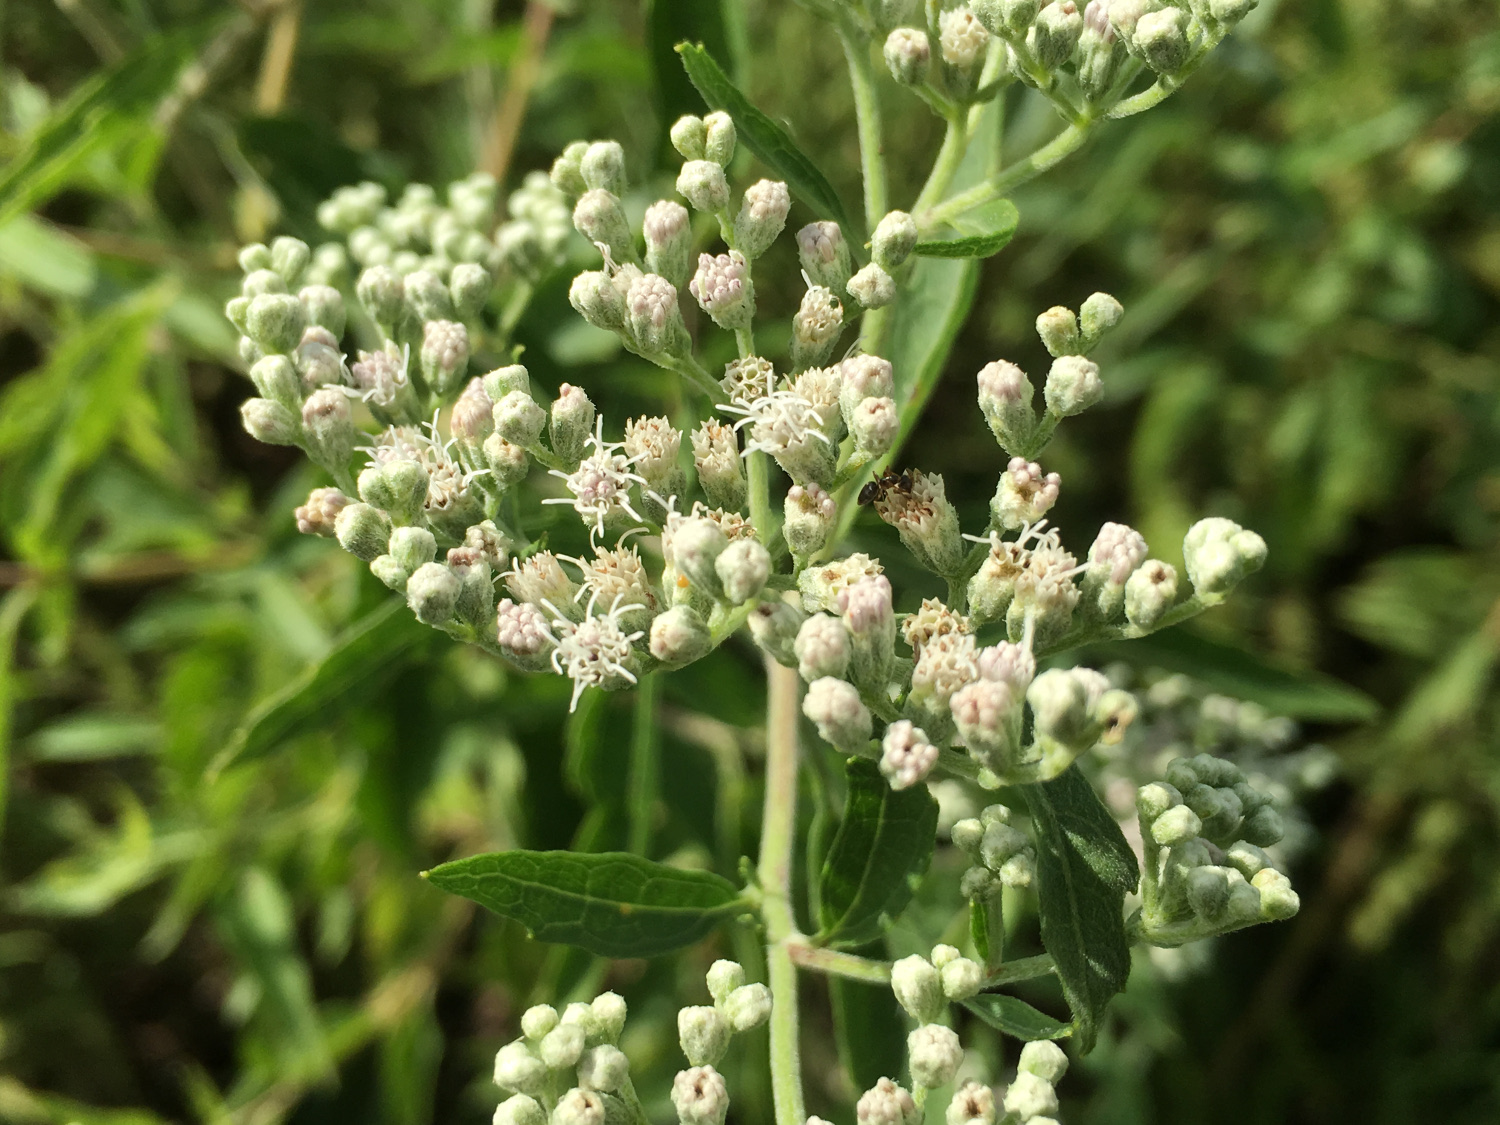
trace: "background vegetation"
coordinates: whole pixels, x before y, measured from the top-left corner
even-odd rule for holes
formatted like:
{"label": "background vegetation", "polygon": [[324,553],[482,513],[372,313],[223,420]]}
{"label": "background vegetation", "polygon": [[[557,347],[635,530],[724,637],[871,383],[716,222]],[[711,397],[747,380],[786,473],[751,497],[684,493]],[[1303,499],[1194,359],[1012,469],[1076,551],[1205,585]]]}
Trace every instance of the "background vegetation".
{"label": "background vegetation", "polygon": [[[714,954],[609,966],[528,942],[516,928],[424,886],[415,872],[451,855],[510,846],[607,848],[618,844],[625,699],[595,699],[565,722],[566,681],[520,677],[417,626],[353,558],[294,532],[290,509],[317,482],[305,464],[240,432],[236,406],[248,391],[221,304],[233,291],[235,246],[280,231],[316,239],[315,201],[358,178],[443,183],[483,166],[514,182],[578,136],[620,138],[636,176],[665,194],[663,124],[694,104],[669,45],[702,37],[853,199],[856,144],[838,47],[791,0],[557,4],[443,0],[29,2],[0,10],[0,486],[0,1119],[21,1122],[479,1122],[494,1106],[488,1061],[528,1001],[609,984],[632,1002],[627,1052],[658,1093],[678,1063],[668,1021]],[[1021,234],[987,266],[975,313],[909,457],[973,507],[997,453],[972,403],[972,371],[989,358],[1042,361],[1029,321],[1039,309],[1108,289],[1128,311],[1102,356],[1111,403],[1065,431],[1049,460],[1064,476],[1063,527],[1125,518],[1165,545],[1198,513],[1227,515],[1265,534],[1271,561],[1249,591],[1200,627],[1257,656],[1207,671],[1264,696],[1267,663],[1297,673],[1271,700],[1337,751],[1342,775],[1309,809],[1319,835],[1296,873],[1305,908],[1295,921],[1222,940],[1199,965],[1141,966],[1100,1048],[1063,1086],[1068,1123],[1495,1121],[1500,1107],[1500,375],[1500,21],[1492,7],[1416,0],[1267,0],[1184,91],[1018,194]],[[652,850],[733,868],[750,851],[760,703],[754,652],[733,647],[666,680],[662,813]],[[540,294],[522,333],[534,378],[583,382],[612,418],[668,394],[662,374],[607,347],[567,309],[564,282]],[[893,149],[925,155],[937,145],[935,118],[884,82]],[[730,1076],[740,1122],[769,1118],[758,1074]],[[1008,107],[1019,150],[1051,112],[1017,96]],[[816,1099],[846,1097],[815,1024],[808,1070],[833,1075]]]}

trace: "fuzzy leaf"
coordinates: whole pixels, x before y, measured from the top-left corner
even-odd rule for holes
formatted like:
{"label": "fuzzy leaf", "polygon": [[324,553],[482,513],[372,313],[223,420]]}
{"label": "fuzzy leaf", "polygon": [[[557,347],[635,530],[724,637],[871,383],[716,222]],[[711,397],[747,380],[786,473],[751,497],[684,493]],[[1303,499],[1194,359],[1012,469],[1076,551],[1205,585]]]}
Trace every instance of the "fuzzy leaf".
{"label": "fuzzy leaf", "polygon": [[1113,996],[1124,988],[1131,964],[1123,916],[1124,894],[1134,889],[1140,876],[1136,859],[1118,826],[1076,764],[1051,781],[1019,787],[1034,822],[1041,938],[1053,959],[1075,1021],[1081,1051],[1086,1052],[1093,1047],[1099,1019]]}
{"label": "fuzzy leaf", "polygon": [[989,1025],[1015,1038],[1026,1041],[1063,1038],[1073,1034],[1073,1025],[1056,1020],[1016,997],[999,993],[981,993],[963,1002],[964,1006]]}
{"label": "fuzzy leaf", "polygon": [[957,232],[956,236],[919,241],[913,252],[923,256],[945,258],[984,258],[995,254],[1010,242],[1017,229],[1019,214],[1015,206],[1008,200],[1001,199],[980,207],[953,221],[952,227]]}
{"label": "fuzzy leaf", "polygon": [[909,902],[932,857],[937,818],[937,805],[924,785],[893,792],[873,762],[853,758],[847,768],[848,792],[843,819],[824,863],[820,881],[822,930],[819,941],[848,944],[870,941],[881,932],[883,921],[898,916]]}
{"label": "fuzzy leaf", "polygon": [[726,919],[748,908],[732,884],[713,873],[675,868],[626,853],[545,852],[517,850],[475,856],[441,865],[423,874],[437,887],[470,899],[491,910],[520,922],[536,940],[574,945],[606,958],[649,957],[675,950],[699,940]]}
{"label": "fuzzy leaf", "polygon": [[732,82],[709,53],[700,45],[683,42],[676,47],[691,82],[712,108],[728,113],[735,123],[738,139],[769,167],[784,179],[793,194],[820,215],[838,221],[850,243],[863,243],[862,231],[852,224],[836,191],[810,158],[805,155],[779,125],[753,105]]}

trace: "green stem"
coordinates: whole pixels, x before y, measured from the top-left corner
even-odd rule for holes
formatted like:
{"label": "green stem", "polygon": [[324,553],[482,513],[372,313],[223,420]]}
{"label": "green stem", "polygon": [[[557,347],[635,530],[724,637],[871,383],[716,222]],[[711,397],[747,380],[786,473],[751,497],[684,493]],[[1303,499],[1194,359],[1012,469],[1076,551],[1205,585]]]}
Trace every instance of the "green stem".
{"label": "green stem", "polygon": [[888,209],[888,189],[884,161],[881,113],[871,60],[868,38],[847,19],[841,22],[839,31],[848,65],[855,106],[857,130],[860,147],[867,229],[873,229]]}
{"label": "green stem", "polygon": [[1048,975],[1056,971],[1055,963],[1050,955],[1046,953],[1009,962],[990,972],[985,977],[983,987],[987,989]]}
{"label": "green stem", "polygon": [[770,498],[770,460],[767,454],[755,449],[746,459],[751,521],[755,527],[758,538],[763,545],[769,548],[779,530],[779,524],[772,509]]}
{"label": "green stem", "polygon": [[787,948],[793,962],[798,966],[834,976],[876,984],[888,984],[891,978],[891,963],[875,960],[812,945],[804,941],[788,942]]}
{"label": "green stem", "polygon": [[796,826],[800,682],[796,673],[767,657],[765,661],[768,688],[767,757],[758,877],[763,896],[761,911],[765,928],[768,978],[774,1002],[770,1022],[770,1061],[776,1125],[805,1125],[806,1117],[801,1076],[797,974],[790,947],[799,938],[791,897],[792,867]]}
{"label": "green stem", "polygon": [[1086,121],[1066,127],[1050,142],[993,178],[916,215],[920,231],[931,231],[976,208],[1004,196],[1015,188],[1054,166],[1080,148],[1091,132],[1093,122]]}
{"label": "green stem", "polygon": [[948,117],[943,141],[927,180],[912,208],[913,212],[918,214],[932,207],[947,192],[967,150],[969,134],[966,122],[967,116],[963,110],[955,109]]}
{"label": "green stem", "polygon": [[641,677],[636,692],[628,781],[628,851],[637,855],[648,856],[651,838],[657,786],[657,751],[656,730],[657,704],[660,692],[658,676],[648,674]]}
{"label": "green stem", "polygon": [[748,358],[755,355],[755,345],[753,331],[750,327],[736,329],[735,333],[738,353],[740,358]]}

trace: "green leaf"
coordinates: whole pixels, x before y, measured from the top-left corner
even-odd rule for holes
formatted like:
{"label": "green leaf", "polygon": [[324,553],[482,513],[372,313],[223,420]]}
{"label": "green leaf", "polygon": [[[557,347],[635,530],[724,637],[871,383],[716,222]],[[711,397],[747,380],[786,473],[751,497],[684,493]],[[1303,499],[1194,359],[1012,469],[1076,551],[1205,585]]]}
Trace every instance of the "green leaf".
{"label": "green leaf", "polygon": [[1271,712],[1297,719],[1324,722],[1369,722],[1380,715],[1380,705],[1366,694],[1329,676],[1312,671],[1292,671],[1245,650],[1207,638],[1179,627],[1128,641],[1090,646],[1091,659],[1097,656],[1100,660],[1124,659],[1137,666],[1155,667],[1186,674],[1219,692],[1266,707]]}
{"label": "green leaf", "polygon": [[57,296],[75,298],[85,297],[93,288],[97,277],[97,265],[93,252],[79,241],[31,215],[22,214],[0,227],[0,272],[15,277],[24,284]]}
{"label": "green leaf", "polygon": [[1073,1034],[1073,1025],[1056,1020],[1016,997],[998,993],[981,993],[963,1002],[964,1006],[989,1025],[1015,1038],[1027,1041],[1063,1038]]}
{"label": "green leaf", "polygon": [[891,789],[873,762],[853,758],[847,768],[848,792],[843,819],[824,863],[820,881],[821,908],[819,940],[827,943],[854,944],[871,940],[905,908],[932,859],[938,807],[924,785],[897,791]]}
{"label": "green leaf", "polygon": [[572,944],[600,956],[618,958],[655,956],[686,946],[704,937],[724,920],[749,909],[733,885],[716,874],[670,867],[627,853],[544,852],[517,850],[479,855],[441,865],[423,874],[435,885],[521,923],[536,940]]}
{"label": "green leaf", "polygon": [[1060,776],[1047,782],[1018,787],[1034,820],[1040,924],[1043,945],[1052,956],[1076,1024],[1081,1050],[1085,1053],[1093,1047],[1099,1019],[1113,996],[1124,988],[1131,964],[1123,916],[1124,895],[1135,888],[1139,875],[1136,859],[1113,817],[1076,764]]}
{"label": "green leaf", "polygon": [[700,45],[684,42],[676,47],[691,82],[712,108],[728,113],[735,123],[738,139],[763,162],[785,180],[793,194],[817,213],[838,222],[850,242],[863,243],[862,228],[852,224],[840,198],[826,178],[779,125],[753,105],[734,85],[709,53]]}
{"label": "green leaf", "polygon": [[[855,1089],[864,1090],[874,1086],[880,1078],[901,1073],[906,1064],[907,1018],[889,985],[878,985],[829,975],[827,982],[833,1012],[835,1035],[840,1061],[849,1074]],[[883,941],[855,949],[859,955],[885,960],[889,954]]]}
{"label": "green leaf", "polygon": [[27,739],[25,744],[28,756],[34,761],[73,762],[90,761],[155,752],[163,740],[162,724],[149,719],[108,712],[82,712],[61,719],[38,730]]}
{"label": "green leaf", "polygon": [[955,220],[951,226],[959,233],[954,237],[924,240],[917,243],[913,252],[923,256],[943,258],[984,258],[995,254],[1010,242],[1016,231],[1020,215],[1011,201],[1001,199],[980,207]]}
{"label": "green leaf", "polygon": [[211,779],[233,764],[263,755],[293,735],[319,727],[343,708],[334,708],[353,692],[370,690],[404,663],[410,651],[428,640],[431,631],[415,623],[400,600],[388,600],[355,625],[339,639],[324,659],[258,706],[207,769]]}

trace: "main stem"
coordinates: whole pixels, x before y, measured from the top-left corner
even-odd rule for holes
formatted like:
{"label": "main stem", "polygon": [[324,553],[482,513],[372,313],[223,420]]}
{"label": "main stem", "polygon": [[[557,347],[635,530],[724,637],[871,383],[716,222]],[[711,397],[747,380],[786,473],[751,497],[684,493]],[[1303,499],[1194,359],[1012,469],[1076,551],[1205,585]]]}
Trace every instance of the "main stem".
{"label": "main stem", "polygon": [[659,678],[653,674],[644,674],[637,685],[628,781],[628,851],[647,857],[651,839],[657,787],[657,741],[656,737],[657,701],[659,694]]}
{"label": "main stem", "polygon": [[768,683],[767,758],[758,877],[763,895],[761,910],[765,929],[768,975],[773,1004],[770,1026],[770,1064],[776,1125],[805,1125],[806,1117],[801,1077],[797,972],[789,946],[798,934],[790,892],[796,823],[798,758],[799,684],[797,673],[767,656],[765,662]]}
{"label": "main stem", "polygon": [[[883,149],[883,133],[880,106],[870,55],[870,43],[864,33],[845,18],[840,24],[840,37],[847,60],[853,96],[861,158],[866,229],[871,232],[889,208],[888,186]],[[861,319],[861,346],[868,354],[879,354],[882,338],[889,315],[889,308],[866,310]]]}
{"label": "main stem", "polygon": [[995,177],[955,196],[916,215],[919,228],[924,231],[932,230],[977,207],[1005,196],[1008,192],[1054,166],[1081,146],[1090,134],[1092,122],[1069,125],[1050,142],[1037,150],[1024,160],[1013,165]]}

